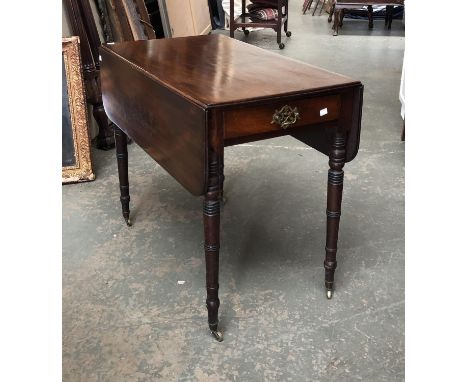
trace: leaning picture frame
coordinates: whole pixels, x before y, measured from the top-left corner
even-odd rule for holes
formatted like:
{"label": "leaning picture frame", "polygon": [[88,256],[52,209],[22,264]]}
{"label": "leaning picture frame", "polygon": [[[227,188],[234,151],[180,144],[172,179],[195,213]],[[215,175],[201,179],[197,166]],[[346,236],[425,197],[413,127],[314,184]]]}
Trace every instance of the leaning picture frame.
{"label": "leaning picture frame", "polygon": [[86,101],[79,46],[79,38],[75,36],[68,38],[62,38],[62,183],[71,183],[95,180],[95,176],[92,169],[90,146],[89,124]]}

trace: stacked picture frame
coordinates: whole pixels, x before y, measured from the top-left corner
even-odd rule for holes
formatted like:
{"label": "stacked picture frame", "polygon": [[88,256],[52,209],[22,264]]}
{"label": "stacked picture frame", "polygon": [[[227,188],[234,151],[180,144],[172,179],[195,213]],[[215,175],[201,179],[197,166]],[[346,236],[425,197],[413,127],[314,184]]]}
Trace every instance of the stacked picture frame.
{"label": "stacked picture frame", "polygon": [[74,37],[62,39],[62,183],[73,183],[77,182],[90,181],[95,179],[92,167],[90,147],[89,124],[80,52],[79,43],[79,38],[75,35]]}

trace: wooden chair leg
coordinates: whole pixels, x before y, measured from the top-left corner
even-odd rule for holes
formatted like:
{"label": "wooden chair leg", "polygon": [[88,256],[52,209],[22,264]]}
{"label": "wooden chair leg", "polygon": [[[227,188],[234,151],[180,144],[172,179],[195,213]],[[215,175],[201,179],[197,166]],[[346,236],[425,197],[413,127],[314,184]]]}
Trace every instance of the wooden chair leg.
{"label": "wooden chair leg", "polygon": [[289,37],[291,36],[291,32],[289,31],[288,30],[289,11],[288,8],[288,2],[286,2],[285,7],[285,14],[287,17],[287,18],[284,24],[284,31],[287,37]]}
{"label": "wooden chair leg", "polygon": [[278,12],[278,16],[276,28],[274,28],[277,34],[277,41],[279,48],[280,49],[284,49],[285,45],[281,42],[282,22],[282,8],[281,4],[282,4],[280,0],[278,0],[278,7],[277,5]]}
{"label": "wooden chair leg", "polygon": [[304,0],[303,6],[302,8],[302,12],[304,16],[306,12],[306,11],[310,9],[312,4],[313,0]]}
{"label": "wooden chair leg", "polygon": [[368,14],[369,26],[368,24],[369,29],[372,29],[374,25],[373,22],[373,7],[374,6],[370,5],[368,7]]}
{"label": "wooden chair leg", "polygon": [[333,15],[335,11],[335,3],[333,3],[330,9],[330,11],[328,19],[328,23],[331,23]]}
{"label": "wooden chair leg", "polygon": [[321,0],[316,0],[314,8],[312,15],[313,16],[314,16],[316,11],[318,7],[319,1]]}
{"label": "wooden chair leg", "polygon": [[230,21],[229,25],[230,31],[230,37],[233,38],[234,38],[234,32],[235,28],[234,21],[234,0],[230,0]]}
{"label": "wooden chair leg", "polygon": [[126,223],[129,226],[131,226],[131,222],[129,218],[130,212],[129,208],[130,198],[129,191],[128,168],[127,136],[121,129],[114,125],[114,130],[116,149],[116,155],[117,159],[119,180],[120,190],[120,199],[122,207],[122,213]]}
{"label": "wooden chair leg", "polygon": [[323,0],[322,3],[319,14],[319,16],[321,16],[324,6],[326,0]]}
{"label": "wooden chair leg", "polygon": [[340,22],[341,14],[343,10],[341,9],[337,9],[335,8],[333,17],[334,21],[333,28],[333,36],[337,36],[338,34],[338,30]]}
{"label": "wooden chair leg", "polygon": [[337,264],[336,258],[339,226],[341,211],[341,206],[344,174],[343,169],[345,162],[345,135],[341,132],[337,132],[334,136],[331,151],[329,157],[329,164],[330,168],[328,172],[327,203],[327,208],[326,212],[327,216],[326,245],[325,250],[326,254],[324,263],[325,273],[325,285],[328,299],[332,299],[334,284],[334,275]]}
{"label": "wooden chair leg", "polygon": [[394,6],[387,6],[386,9],[386,21],[388,18],[388,25],[386,23],[386,27],[387,25],[388,27],[389,31],[391,28],[393,17]]}
{"label": "wooden chair leg", "polygon": [[[245,14],[246,12],[245,13],[246,0],[242,0],[241,11],[241,15]],[[244,27],[242,27],[242,32],[243,30],[244,35],[248,35],[249,33],[249,31]]]}

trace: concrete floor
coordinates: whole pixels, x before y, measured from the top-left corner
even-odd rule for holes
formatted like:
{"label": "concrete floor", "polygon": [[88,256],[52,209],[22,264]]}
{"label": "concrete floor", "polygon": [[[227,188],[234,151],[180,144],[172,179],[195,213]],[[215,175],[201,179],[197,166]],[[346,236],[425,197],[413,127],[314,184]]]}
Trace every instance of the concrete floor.
{"label": "concrete floor", "polygon": [[95,182],[63,186],[63,381],[402,381],[404,377],[404,143],[400,142],[401,121],[398,95],[404,46],[404,32],[401,21],[394,21],[392,31],[384,30],[382,21],[376,21],[374,31],[368,31],[366,21],[345,20],[340,36],[332,37],[326,14],[320,17],[300,14],[302,0],[290,1],[290,28],[293,34],[283,51],[278,51],[272,31],[251,33],[247,41],[261,47],[359,79],[365,84],[361,147],[357,158],[345,167],[345,183],[334,299],[325,299],[323,261],[324,255],[327,157],[288,137],[228,148],[225,155],[226,192],[229,199],[222,212],[220,271],[220,325],[225,334],[225,342],[217,343],[208,333],[206,320],[201,199],[193,197],[134,144],[129,146],[132,228],[126,227],[121,218],[115,152],[94,151]]}

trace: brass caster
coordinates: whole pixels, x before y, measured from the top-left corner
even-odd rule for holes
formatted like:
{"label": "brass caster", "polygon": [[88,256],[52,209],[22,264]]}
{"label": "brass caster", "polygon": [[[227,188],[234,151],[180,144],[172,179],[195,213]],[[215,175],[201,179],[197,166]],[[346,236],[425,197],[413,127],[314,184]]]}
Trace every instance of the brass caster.
{"label": "brass caster", "polygon": [[130,219],[125,219],[126,225],[129,227],[133,226],[132,225],[132,223]]}
{"label": "brass caster", "polygon": [[290,37],[292,35],[291,31],[287,31],[286,34],[287,37]]}
{"label": "brass caster", "polygon": [[284,49],[285,45],[284,43],[280,43],[279,45],[279,49]]}
{"label": "brass caster", "polygon": [[333,291],[331,290],[327,290],[327,299],[330,299],[328,300],[332,299],[333,293]]}
{"label": "brass caster", "polygon": [[222,342],[224,338],[223,339],[223,335],[221,331],[215,330],[217,331],[211,330],[211,333],[218,342]]}

